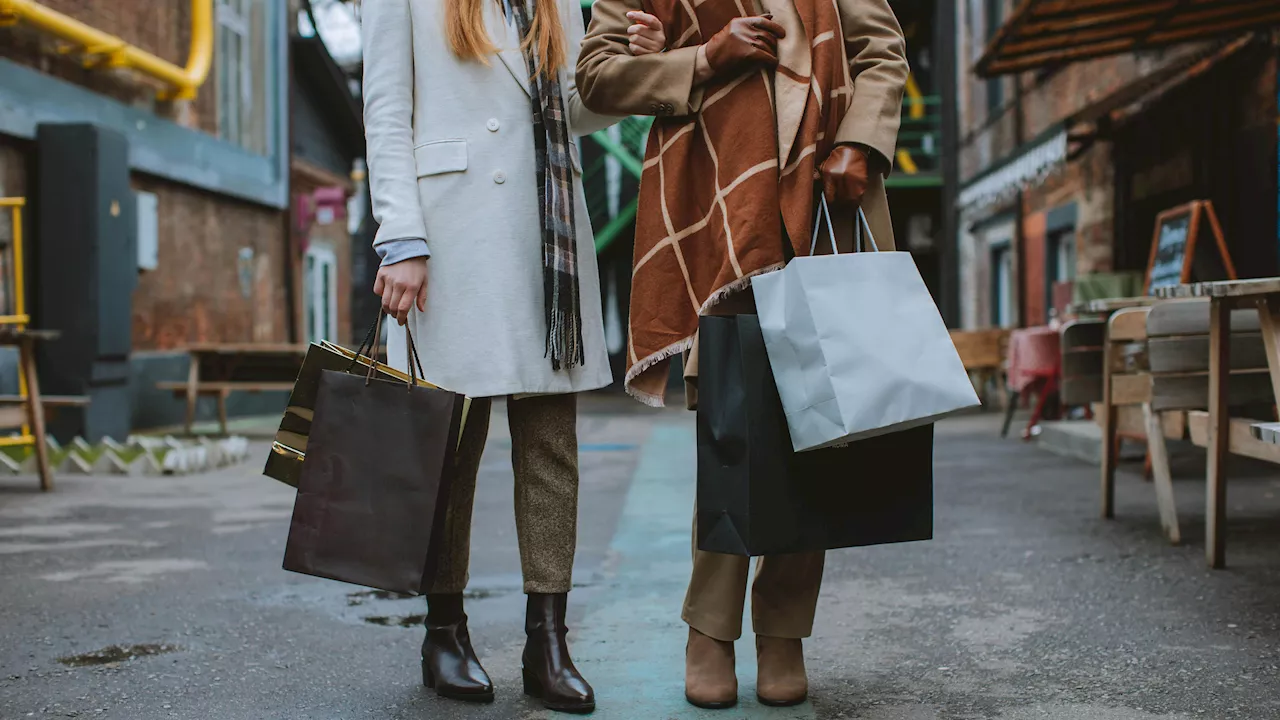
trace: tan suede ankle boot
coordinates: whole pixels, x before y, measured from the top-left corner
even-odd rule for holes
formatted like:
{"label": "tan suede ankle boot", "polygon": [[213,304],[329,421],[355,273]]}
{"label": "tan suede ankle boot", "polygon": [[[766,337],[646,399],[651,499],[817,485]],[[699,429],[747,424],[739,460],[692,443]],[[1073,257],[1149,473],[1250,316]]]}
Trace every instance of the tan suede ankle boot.
{"label": "tan suede ankle boot", "polygon": [[783,707],[796,705],[806,701],[808,687],[803,655],[803,642],[799,639],[770,637],[757,635],[756,639],[758,668],[757,697],[765,705]]}
{"label": "tan suede ankle boot", "polygon": [[690,627],[686,655],[686,699],[692,705],[708,709],[723,709],[733,707],[737,702],[738,689],[735,667],[734,643],[714,639]]}

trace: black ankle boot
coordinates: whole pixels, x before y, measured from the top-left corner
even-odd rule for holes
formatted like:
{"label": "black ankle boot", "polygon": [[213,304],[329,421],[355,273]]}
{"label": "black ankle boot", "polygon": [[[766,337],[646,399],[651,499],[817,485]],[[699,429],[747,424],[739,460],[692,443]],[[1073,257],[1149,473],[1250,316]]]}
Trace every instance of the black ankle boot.
{"label": "black ankle boot", "polygon": [[470,702],[491,702],[495,699],[492,682],[480,663],[471,644],[467,627],[467,617],[463,610],[463,598],[461,593],[453,594],[431,594],[427,595],[428,613],[425,624],[427,632],[422,648],[422,669],[424,685],[443,697]]}
{"label": "black ankle boot", "polygon": [[566,641],[567,629],[565,622],[567,595],[563,593],[553,594],[529,593],[527,604],[526,625],[527,643],[522,657],[524,693],[543,700],[544,707],[556,711],[576,713],[591,713],[595,707],[593,689],[576,669],[570,656]]}

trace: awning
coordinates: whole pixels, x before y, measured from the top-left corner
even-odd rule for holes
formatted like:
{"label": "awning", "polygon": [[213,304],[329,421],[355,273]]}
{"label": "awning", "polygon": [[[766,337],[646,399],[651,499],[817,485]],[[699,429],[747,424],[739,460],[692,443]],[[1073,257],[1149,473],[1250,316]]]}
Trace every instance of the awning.
{"label": "awning", "polygon": [[962,188],[956,204],[964,211],[973,211],[999,204],[1012,198],[1018,191],[1037,184],[1067,161],[1068,149],[1068,135],[1065,127],[1060,127],[1048,133],[1039,141],[1030,144],[1009,160],[979,175]]}
{"label": "awning", "polygon": [[992,40],[976,68],[978,74],[985,77],[1042,69],[1098,57],[1133,52],[1185,42],[1212,39],[1280,24],[1280,3],[1275,0],[1022,0],[1017,9]]}

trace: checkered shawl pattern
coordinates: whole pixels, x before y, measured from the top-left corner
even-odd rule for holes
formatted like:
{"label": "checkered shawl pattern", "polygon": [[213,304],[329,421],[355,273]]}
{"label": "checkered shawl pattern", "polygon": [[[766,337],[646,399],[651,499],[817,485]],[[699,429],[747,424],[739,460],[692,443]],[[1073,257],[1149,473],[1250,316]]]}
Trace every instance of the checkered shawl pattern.
{"label": "checkered shawl pattern", "polygon": [[[533,48],[526,44],[524,53],[530,76],[539,204],[541,209],[544,270],[544,298],[547,326],[546,353],[556,371],[585,364],[577,259],[577,242],[570,131],[558,72],[542,72]],[[535,0],[508,0],[520,37],[527,38],[534,16]]]}
{"label": "checkered shawl pattern", "polygon": [[[794,0],[810,46],[808,70],[788,66],[786,54],[775,72],[756,70],[706,86],[700,110],[694,116],[657,119],[650,133],[640,191],[631,300],[627,391],[646,404],[663,406],[670,359],[691,347],[700,316],[734,293],[749,287],[750,277],[781,268],[786,262],[785,238],[790,238],[795,255],[808,255],[815,204],[814,168],[828,156],[852,97],[852,84],[836,0]],[[704,43],[734,18],[749,14],[742,0],[650,0],[646,8],[662,20],[673,49]],[[780,161],[775,91],[779,97],[806,98],[796,137],[786,158]]]}

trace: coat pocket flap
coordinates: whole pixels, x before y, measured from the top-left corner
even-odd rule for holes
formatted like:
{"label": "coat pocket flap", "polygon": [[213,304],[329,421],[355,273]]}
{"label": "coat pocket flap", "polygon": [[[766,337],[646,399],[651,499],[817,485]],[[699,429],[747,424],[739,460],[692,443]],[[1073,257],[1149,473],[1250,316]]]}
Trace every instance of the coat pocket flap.
{"label": "coat pocket flap", "polygon": [[417,176],[422,177],[452,172],[461,172],[467,170],[468,164],[467,141],[462,139],[431,142],[415,147],[414,154]]}

